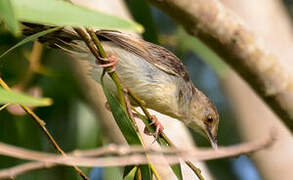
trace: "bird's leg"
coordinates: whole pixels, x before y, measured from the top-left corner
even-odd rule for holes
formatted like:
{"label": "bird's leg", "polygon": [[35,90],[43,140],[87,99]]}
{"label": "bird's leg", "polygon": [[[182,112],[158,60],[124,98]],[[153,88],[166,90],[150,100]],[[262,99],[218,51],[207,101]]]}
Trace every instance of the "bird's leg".
{"label": "bird's leg", "polygon": [[155,137],[155,139],[157,139],[159,135],[159,133],[163,131],[164,129],[163,125],[161,124],[155,115],[152,115],[152,120],[151,118],[152,122],[148,125],[152,126],[153,124],[155,127],[155,132],[153,133],[149,132],[147,128],[148,127],[145,127],[144,132],[145,134],[150,135]]}
{"label": "bird's leg", "polygon": [[96,64],[98,64],[97,67],[102,68],[106,68],[111,67],[111,70],[107,71],[110,72],[114,72],[116,70],[116,66],[115,66],[119,61],[116,55],[112,54],[113,53],[108,53],[108,56],[105,58],[101,58],[100,56],[99,60],[102,61],[106,62],[104,63],[106,64],[100,64],[98,60],[96,60]]}
{"label": "bird's leg", "polygon": [[126,105],[126,109],[128,114],[130,118],[133,122],[136,127],[136,122],[135,122],[133,113],[131,107],[132,107],[128,96],[128,92],[127,89],[124,88],[123,91],[124,93],[124,97]]}

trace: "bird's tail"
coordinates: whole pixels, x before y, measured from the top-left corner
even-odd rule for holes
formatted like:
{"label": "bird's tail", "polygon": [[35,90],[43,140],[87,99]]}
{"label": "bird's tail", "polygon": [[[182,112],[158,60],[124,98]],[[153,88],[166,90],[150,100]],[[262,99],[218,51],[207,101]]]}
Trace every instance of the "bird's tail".
{"label": "bird's tail", "polygon": [[[47,46],[52,47],[50,48],[60,49],[71,55],[76,55],[89,54],[89,50],[77,34],[71,28],[67,27],[66,27],[47,34],[38,38],[38,41]],[[24,27],[23,29],[23,33],[25,36],[29,36],[37,33],[52,28],[44,25],[35,24],[27,23],[23,23]]]}
{"label": "bird's tail", "polygon": [[[83,60],[82,61],[82,66],[87,69],[89,75],[99,82],[101,73],[102,73],[102,68],[96,68],[96,59],[93,55],[89,50],[85,43],[83,42],[79,36],[73,29],[69,27],[65,27],[50,33],[38,38],[38,41],[45,45],[55,49],[59,49],[69,55],[75,59]],[[26,23],[24,24],[23,33],[25,36],[29,36],[48,29],[53,27],[50,27],[42,25],[30,24]],[[96,31],[96,33],[99,37],[99,31]]]}

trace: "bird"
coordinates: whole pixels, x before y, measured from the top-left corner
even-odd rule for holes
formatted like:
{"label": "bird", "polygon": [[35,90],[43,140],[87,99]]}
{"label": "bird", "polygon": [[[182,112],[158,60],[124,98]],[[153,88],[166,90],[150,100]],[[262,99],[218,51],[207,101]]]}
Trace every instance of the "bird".
{"label": "bird", "polygon": [[[208,139],[213,148],[217,148],[217,138],[219,119],[219,115],[216,108],[210,99],[202,92],[196,88],[192,82],[183,62],[170,51],[163,47],[144,40],[139,37],[118,31],[110,30],[97,30],[95,33],[99,39],[103,48],[108,55],[108,61],[112,59],[114,63],[110,64],[115,66],[115,70],[123,85],[130,89],[135,95],[145,102],[146,107],[179,120],[199,134]],[[49,46],[62,49],[72,55],[80,57],[87,60],[93,67],[90,74],[98,82],[104,69],[96,67],[97,63],[96,59],[90,52],[79,36],[71,30],[61,29],[38,39],[42,42],[47,42]],[[117,94],[115,86],[110,77],[106,77],[105,86],[113,92]]]}

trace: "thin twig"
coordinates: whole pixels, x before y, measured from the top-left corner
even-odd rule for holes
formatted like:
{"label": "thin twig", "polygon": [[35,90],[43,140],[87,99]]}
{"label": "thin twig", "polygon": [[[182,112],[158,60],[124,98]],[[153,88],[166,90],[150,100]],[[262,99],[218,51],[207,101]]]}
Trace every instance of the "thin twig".
{"label": "thin twig", "polygon": [[[201,173],[201,170],[194,165],[191,161],[188,160],[184,162],[190,167],[200,180],[204,180],[204,178]],[[165,141],[172,147],[177,148],[175,144],[170,140],[164,132],[162,132],[161,131],[160,136],[162,136]]]}
{"label": "thin twig", "polygon": [[[107,55],[102,46],[98,38],[95,33],[91,28],[87,28],[87,30],[88,34],[81,28],[74,28],[74,29],[84,41],[85,42],[87,46],[96,58],[98,63],[102,64],[105,62],[101,61],[101,58],[105,58],[108,56]],[[133,122],[134,127],[137,129],[136,126],[137,128],[131,109],[131,105],[128,103],[129,101],[127,94],[127,89],[123,87],[123,86],[118,76],[115,71],[111,71],[111,70],[110,66],[109,68],[105,68],[101,77],[101,82],[103,82],[103,77],[105,73],[105,71],[107,71],[109,76],[111,77],[117,88],[118,96],[120,103],[122,106],[126,111],[127,112],[129,117]],[[152,163],[153,162],[147,161],[150,165],[150,167],[154,174],[157,179],[159,180],[161,179],[158,173],[154,167]],[[144,145],[142,139],[139,134],[138,134],[141,140],[143,147]],[[146,157],[148,158],[148,156],[146,153]],[[89,33],[90,37],[88,36]]]}
{"label": "thin twig", "polygon": [[[143,101],[136,96],[131,90],[128,90],[130,97],[132,97],[140,107],[144,113],[147,117],[148,121],[151,122],[152,117],[145,106]],[[200,180],[204,180],[204,178],[201,174],[201,170],[194,165],[191,161],[188,160],[184,162],[190,167]],[[166,141],[169,146],[176,148],[176,145],[169,139],[165,133],[161,131],[159,135],[162,138]],[[143,118],[141,114],[140,117],[142,117]],[[137,113],[139,114],[138,111]],[[146,127],[148,127],[147,125]]]}
{"label": "thin twig", "polygon": [[[61,155],[65,157],[67,156],[66,154],[57,143],[45,126],[45,122],[36,115],[31,109],[24,105],[21,105],[21,106],[26,113],[31,117],[40,128],[46,136],[51,144],[52,144],[56,151],[60,153]],[[84,174],[80,168],[75,165],[72,165],[73,167],[80,176],[85,180],[89,180],[89,179],[86,174]],[[3,88],[7,90],[11,90],[9,86],[0,78],[0,84]]]}
{"label": "thin twig", "polygon": [[[118,96],[120,100],[121,98],[120,103],[123,105],[127,112],[130,119],[132,120],[134,128],[136,128],[136,131],[139,132],[134,118],[133,114],[131,110],[131,106],[130,101],[128,97],[128,93],[126,88],[124,88],[116,72],[114,71],[108,71],[108,73],[116,85],[117,86]],[[94,31],[90,28],[87,29],[87,30],[99,51],[102,57],[107,57],[106,53],[103,48],[97,36]],[[149,159],[149,155],[146,153],[145,155],[148,160],[149,166],[157,180],[161,180],[161,178],[158,173],[153,164]],[[142,138],[140,134],[138,132],[138,135],[139,137],[143,147],[145,147],[145,145]],[[101,79],[103,79],[103,75],[102,74]],[[104,69],[104,73],[106,69]],[[140,169],[141,168],[137,169],[140,170]]]}
{"label": "thin twig", "polygon": [[[79,35],[85,43],[91,52],[96,58],[99,63],[101,64],[105,63],[99,59],[102,58],[107,58],[107,55],[106,55],[104,50],[102,49],[100,45],[95,45],[95,42],[99,44],[100,44],[95,34],[90,33],[91,36],[95,36],[96,37],[94,41],[91,40],[90,36],[86,33],[86,31],[81,28],[74,28],[74,29]],[[116,72],[110,72],[109,75],[112,79],[116,85],[117,87],[118,94],[119,100],[122,106],[125,108],[126,105],[125,102],[123,94],[123,87],[118,76],[117,76]],[[90,32],[91,32],[91,30],[87,30]],[[99,48],[98,50],[96,47],[96,46]]]}
{"label": "thin twig", "polygon": [[[131,105],[127,95],[127,91],[124,87],[115,71],[113,72],[109,71],[112,70],[107,68],[104,70],[108,71],[108,73],[116,85],[117,86],[118,96],[121,104],[126,110],[130,119],[131,119],[137,130],[137,128],[136,123],[131,110]],[[107,55],[99,40],[97,36],[92,28],[87,28],[87,31],[94,43],[94,44],[97,48],[99,53],[102,58],[106,58],[107,56]],[[103,63],[103,61],[100,62]]]}
{"label": "thin twig", "polygon": [[30,163],[26,163],[9,168],[0,170],[0,179],[14,179],[18,176],[26,173],[32,171],[42,169],[49,168],[59,165],[54,163],[40,162],[28,162]]}
{"label": "thin twig", "polygon": [[[138,147],[137,146],[133,147],[119,146],[113,145],[102,148],[84,151],[75,151],[66,157],[59,156],[48,153],[43,153],[29,150],[1,143],[0,144],[0,154],[21,159],[39,161],[27,163],[10,168],[4,169],[0,171],[0,178],[6,178],[15,177],[26,172],[39,169],[47,168],[62,164],[67,165],[77,164],[81,166],[93,167],[94,166],[123,166],[127,165],[148,163],[148,160],[143,153],[147,153],[153,156],[160,156],[162,152],[168,163],[173,164],[179,163],[180,161],[189,159],[196,160],[210,160],[222,158],[233,157],[257,151],[272,145],[277,136],[276,132],[258,140],[228,147],[220,147],[216,150],[210,149],[191,149],[181,150],[174,148],[166,148],[158,149]],[[154,158],[154,163],[159,164],[163,163],[158,159]],[[109,154],[111,158],[103,157]],[[113,154],[119,155],[114,157]],[[97,156],[101,157],[96,158]]]}
{"label": "thin twig", "polygon": [[5,104],[0,107],[0,111],[1,111],[7,107],[8,106],[12,104],[8,103],[6,104]]}

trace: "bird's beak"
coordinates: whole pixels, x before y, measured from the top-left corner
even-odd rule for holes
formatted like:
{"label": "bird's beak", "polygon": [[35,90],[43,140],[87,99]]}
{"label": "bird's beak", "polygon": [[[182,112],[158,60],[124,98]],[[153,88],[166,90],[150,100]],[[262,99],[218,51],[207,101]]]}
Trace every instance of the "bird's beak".
{"label": "bird's beak", "polygon": [[204,137],[208,139],[211,145],[214,149],[217,149],[217,128],[212,128],[210,125],[206,124],[205,128],[201,129],[197,127],[199,126],[194,123],[191,123],[187,125],[189,126],[198,133]]}
{"label": "bird's beak", "polygon": [[212,135],[211,131],[208,131],[207,135],[208,133],[208,138],[211,145],[213,149],[217,149],[218,145],[217,144],[217,137]]}
{"label": "bird's beak", "polygon": [[213,149],[217,149],[218,145],[217,144],[217,130],[214,130],[214,132],[210,126],[207,126],[207,133],[206,133],[208,137],[210,143]]}

